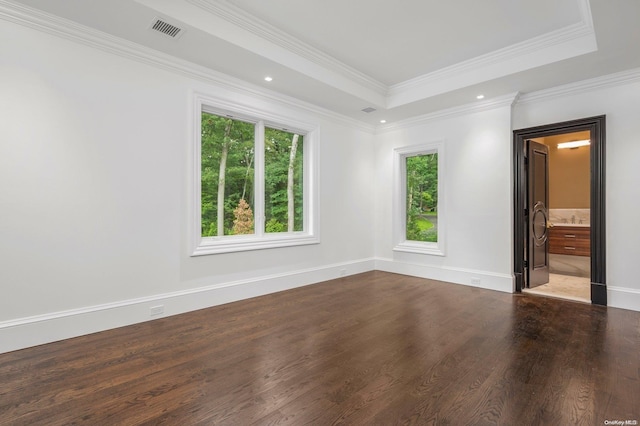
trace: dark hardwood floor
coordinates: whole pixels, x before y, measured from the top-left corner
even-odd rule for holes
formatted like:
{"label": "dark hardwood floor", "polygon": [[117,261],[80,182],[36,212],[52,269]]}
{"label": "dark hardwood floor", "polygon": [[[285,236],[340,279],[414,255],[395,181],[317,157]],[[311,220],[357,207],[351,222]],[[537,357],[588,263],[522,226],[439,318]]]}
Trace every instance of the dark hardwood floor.
{"label": "dark hardwood floor", "polygon": [[604,425],[606,420],[640,420],[640,313],[541,297],[514,295],[380,272],[371,272],[267,296],[0,355],[0,424],[5,425],[160,425],[306,425],[354,424],[359,425],[430,424],[439,425]]}

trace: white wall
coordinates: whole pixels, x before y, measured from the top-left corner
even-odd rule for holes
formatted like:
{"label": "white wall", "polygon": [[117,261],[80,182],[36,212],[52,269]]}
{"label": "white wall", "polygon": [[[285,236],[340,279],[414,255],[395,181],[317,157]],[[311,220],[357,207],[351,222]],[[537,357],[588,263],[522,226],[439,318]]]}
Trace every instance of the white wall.
{"label": "white wall", "polygon": [[[520,128],[607,113],[607,280],[610,305],[640,310],[640,284],[634,278],[633,267],[640,254],[635,218],[640,207],[640,170],[635,164],[640,152],[640,82],[520,102],[512,114],[509,102],[490,108],[429,118],[375,135],[336,115],[291,101],[248,84],[245,91],[225,83],[209,83],[175,72],[0,20],[0,47],[0,346],[1,352],[150,319],[149,307],[163,305],[168,315],[338,277],[343,269],[348,275],[374,268],[512,292],[512,128]],[[320,245],[190,258],[188,245],[191,112],[193,92],[304,118],[320,126]],[[445,140],[445,172],[446,257],[392,251],[393,148]]]}
{"label": "white wall", "polygon": [[[1,20],[0,39],[8,42],[0,43],[0,273],[0,352],[149,319],[151,306],[162,304],[168,315],[337,277],[343,268],[349,274],[372,269],[373,151],[370,147],[373,135],[330,115],[283,104],[282,99],[248,85],[256,94],[198,80]],[[192,95],[194,91],[286,114],[294,114],[320,126],[320,245],[196,257],[189,257],[188,241],[191,116]]]}
{"label": "white wall", "polygon": [[[378,268],[386,270],[509,292],[513,291],[512,266],[512,222],[511,147],[510,126],[511,114],[510,103],[476,113],[470,105],[469,112],[446,118],[437,118],[402,129],[389,131],[379,134],[376,139],[376,185],[378,189],[376,204],[376,255]],[[440,202],[439,217],[446,219],[445,232],[446,256],[439,256],[398,252],[393,252],[392,217],[393,183],[393,152],[395,148],[421,144],[444,140],[445,163],[444,168],[444,205]]]}
{"label": "white wall", "polygon": [[610,80],[615,84],[583,91],[576,91],[572,94],[563,94],[533,97],[528,101],[526,97],[514,108],[514,129],[517,129],[606,114],[606,279],[609,306],[640,310],[640,282],[637,278],[636,266],[640,257],[640,228],[636,224],[640,207],[640,168],[637,163],[640,156],[640,84],[638,77],[640,72],[636,72],[635,77],[627,82],[617,83],[613,76]]}

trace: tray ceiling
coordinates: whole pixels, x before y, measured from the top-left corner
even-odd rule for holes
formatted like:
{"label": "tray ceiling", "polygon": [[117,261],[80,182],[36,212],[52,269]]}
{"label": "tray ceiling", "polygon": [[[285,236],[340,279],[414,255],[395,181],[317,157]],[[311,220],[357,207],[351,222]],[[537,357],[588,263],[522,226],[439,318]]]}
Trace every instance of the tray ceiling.
{"label": "tray ceiling", "polygon": [[[153,49],[267,89],[311,103],[372,125],[383,118],[390,122],[477,101],[476,95],[482,93],[489,99],[517,92],[524,93],[640,67],[640,55],[629,55],[640,43],[640,33],[636,21],[640,13],[640,2],[625,0],[500,0],[444,2],[440,0],[407,0],[400,2],[365,0],[306,2],[294,0],[113,0],[106,2],[89,2],[83,0],[0,0],[0,6],[23,5],[34,11]],[[183,31],[177,40],[150,30],[150,25],[159,18]],[[367,106],[377,111],[368,114],[361,112]],[[263,81],[266,75],[274,78],[270,83]]]}

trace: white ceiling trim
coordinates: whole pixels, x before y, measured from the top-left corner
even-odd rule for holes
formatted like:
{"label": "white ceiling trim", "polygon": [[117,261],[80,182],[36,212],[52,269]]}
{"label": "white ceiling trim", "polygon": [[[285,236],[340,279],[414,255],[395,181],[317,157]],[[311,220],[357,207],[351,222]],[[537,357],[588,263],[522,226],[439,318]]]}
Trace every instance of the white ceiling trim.
{"label": "white ceiling trim", "polygon": [[592,23],[581,22],[495,51],[389,87],[387,107],[392,108],[399,106],[508,75],[584,54],[597,50],[597,45]]}
{"label": "white ceiling trim", "polygon": [[194,63],[184,60],[77,23],[9,0],[0,0],[0,19],[78,43],[145,64],[206,83],[217,85],[235,92],[247,94],[258,99],[262,99],[288,107],[292,107],[329,118],[346,124],[368,133],[374,133],[376,127],[322,107],[249,83],[245,81]]}
{"label": "white ceiling trim", "polygon": [[519,104],[542,101],[559,97],[586,92],[591,90],[640,82],[640,68],[630,70],[517,96],[513,94],[491,99],[481,103],[475,103],[447,109],[381,126],[374,126],[321,107],[254,85],[245,81],[175,57],[76,23],[9,0],[0,0],[0,19],[99,49],[103,51],[150,65],[191,78],[208,83],[216,84],[231,90],[282,104],[286,106],[300,108],[343,123],[369,133],[392,131],[425,123],[431,121],[498,107],[509,102]]}
{"label": "white ceiling trim", "polygon": [[[448,92],[587,53],[597,50],[589,0],[576,0],[580,13],[580,22],[454,65],[394,85],[388,86],[305,43],[230,3],[217,0],[135,0],[140,3],[248,50],[361,99],[378,108],[390,109]],[[195,7],[185,7],[187,3]]]}
{"label": "white ceiling trim", "polygon": [[326,68],[334,70],[343,74],[358,83],[384,96],[387,91],[387,86],[381,82],[362,72],[339,61],[322,51],[295,38],[274,26],[258,19],[229,2],[222,3],[210,0],[187,0],[188,2],[208,11],[252,33],[303,57]]}
{"label": "white ceiling trim", "polygon": [[564,28],[556,30],[457,64],[390,86],[388,90],[387,108],[392,108],[501,77],[547,64],[592,52],[597,50],[597,44],[589,0],[576,0],[580,15],[580,21]]}
{"label": "white ceiling trim", "polygon": [[520,96],[519,91],[505,95],[489,99],[482,102],[476,102],[441,110],[435,112],[414,117],[404,120],[380,126],[377,133],[384,133],[425,124],[434,121],[446,119],[493,109],[501,107],[510,106],[514,105],[518,100]]}
{"label": "white ceiling trim", "polygon": [[538,91],[522,95],[518,101],[518,105],[522,104],[545,101],[564,96],[576,95],[582,93],[589,92],[594,90],[618,86],[628,85],[633,83],[640,82],[640,68],[628,70],[600,77],[598,77]]}
{"label": "white ceiling trim", "polygon": [[222,3],[203,0],[135,0],[135,1],[168,17],[179,20],[191,26],[270,60],[365,101],[380,108],[386,105],[386,86],[369,77],[288,35],[274,27],[252,17],[226,2]]}

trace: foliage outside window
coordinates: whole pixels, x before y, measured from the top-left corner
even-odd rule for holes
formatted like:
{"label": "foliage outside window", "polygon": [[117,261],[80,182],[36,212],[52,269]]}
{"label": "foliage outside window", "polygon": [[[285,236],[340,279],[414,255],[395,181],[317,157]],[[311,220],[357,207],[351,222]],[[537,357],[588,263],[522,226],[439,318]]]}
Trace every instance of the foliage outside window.
{"label": "foliage outside window", "polygon": [[198,105],[199,115],[196,120],[200,129],[195,148],[197,179],[196,204],[198,228],[195,237],[194,255],[209,254],[313,243],[318,241],[313,228],[314,211],[317,203],[313,203],[312,166],[313,130],[293,130],[256,117],[217,110],[202,103]]}
{"label": "foliage outside window", "polygon": [[218,236],[238,234],[254,234],[253,210],[254,194],[255,124],[203,112],[201,119],[201,217],[202,236]]}
{"label": "foliage outside window", "polygon": [[265,128],[265,218],[266,222],[265,229],[266,233],[302,231],[304,223],[303,208],[303,161],[304,137],[298,134],[276,129]]}
{"label": "foliage outside window", "polygon": [[406,173],[406,239],[411,241],[438,242],[437,225],[438,211],[437,207],[438,195],[438,153],[430,153],[406,157],[405,167]]}
{"label": "foliage outside window", "polygon": [[444,255],[444,248],[443,223],[445,219],[442,208],[443,191],[442,170],[444,154],[444,147],[442,142],[412,147],[399,148],[395,150],[395,175],[394,212],[394,250],[427,254]]}

